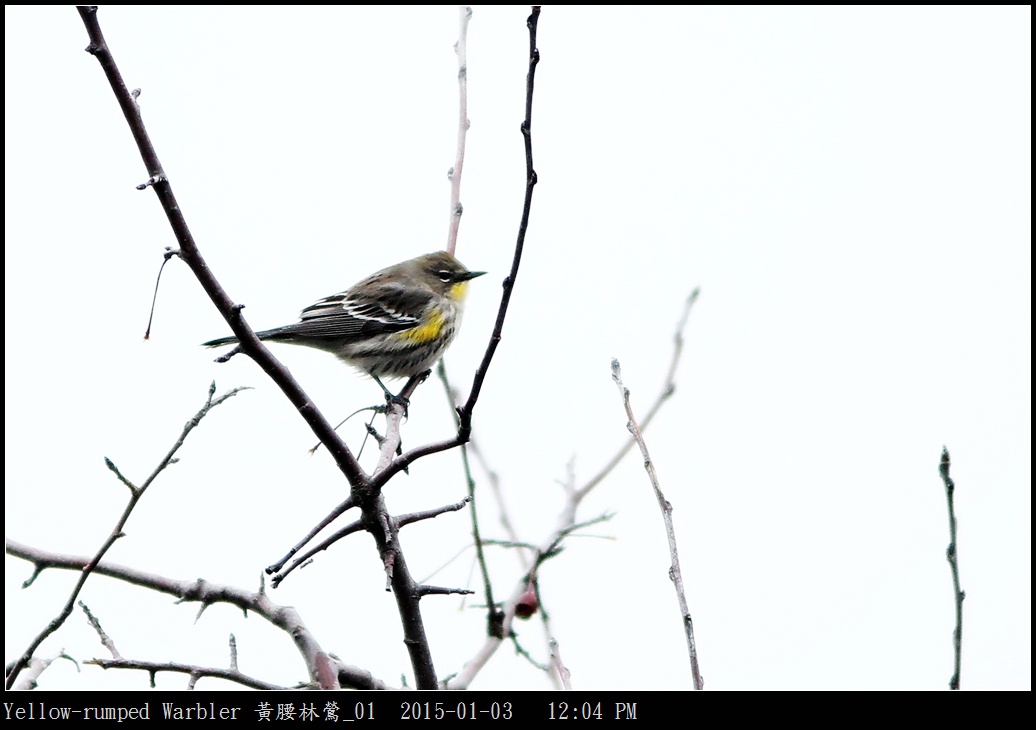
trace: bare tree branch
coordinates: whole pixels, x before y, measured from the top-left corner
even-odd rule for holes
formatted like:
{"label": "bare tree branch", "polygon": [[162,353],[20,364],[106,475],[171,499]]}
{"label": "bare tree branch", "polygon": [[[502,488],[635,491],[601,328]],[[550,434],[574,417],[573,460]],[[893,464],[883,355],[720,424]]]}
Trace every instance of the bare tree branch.
{"label": "bare tree branch", "polygon": [[367,480],[356,459],[289,372],[258,339],[241,314],[242,305],[235,304],[223,289],[197,247],[178,202],[143,123],[136,97],[126,87],[99,25],[96,6],[77,6],[91,41],[86,49],[99,61],[126,119],[150,177],[138,189],[153,188],[165,213],[179,245],[179,255],[191,269],[208,295],[240,341],[239,348],[253,359],[281,389],[307,422],[319,439],[328,449],[340,469],[353,486],[365,484]]}
{"label": "bare tree branch", "polygon": [[[202,257],[143,124],[135,93],[130,93],[126,88],[99,26],[96,6],[83,6],[78,9],[91,40],[87,50],[98,59],[122,109],[149,173],[149,180],[139,188],[153,187],[177,238],[180,256],[191,269],[214,304],[227,321],[239,341],[237,349],[253,358],[295,406],[327,449],[349,483],[363,514],[362,524],[374,537],[400,610],[406,645],[410,653],[418,687],[433,688],[437,682],[419,610],[417,585],[407,570],[396,530],[388,516],[380,490],[391,475],[405,468],[406,463],[392,470],[383,470],[384,477],[376,484],[363,471],[352,453],[284,366],[271,355],[242,317],[241,306],[231,301]],[[398,424],[402,414],[402,405],[397,402],[389,405],[390,432],[386,440],[398,439]],[[417,387],[414,378],[406,388]],[[393,421],[397,427],[391,434]]]}
{"label": "bare tree branch", "polygon": [[[502,637],[500,631],[503,615],[495,601],[479,524],[476,497],[476,484],[472,474],[468,448],[474,442],[459,445],[468,493],[467,500],[471,505],[470,515],[473,544],[483,585],[487,610],[487,629],[490,635]],[[450,384],[443,359],[439,362],[437,373],[451,404],[453,404],[453,390]],[[453,411],[455,422],[459,427],[459,413],[455,408]]]}
{"label": "bare tree branch", "polygon": [[692,620],[686,598],[672,518],[672,506],[665,497],[660,487],[655,469],[642,434],[631,407],[629,390],[623,385],[620,365],[618,359],[612,359],[612,376],[620,392],[628,420],[627,426],[640,448],[646,470],[662,513],[671,555],[670,578],[673,582],[684,626],[692,672],[694,689],[703,689],[703,682],[700,673]]}
{"label": "bare tree branch", "polygon": [[531,211],[532,197],[537,178],[533,165],[532,142],[532,109],[535,73],[539,58],[539,52],[536,46],[536,35],[540,6],[534,6],[527,22],[530,39],[529,63],[526,87],[526,115],[521,127],[525,143],[526,169],[526,188],[522,214],[510,272],[503,282],[503,289],[495,325],[482,360],[476,371],[467,401],[458,409],[460,425],[455,436],[440,442],[418,447],[396,458],[387,468],[371,479],[375,487],[381,487],[396,473],[406,468],[419,458],[450,449],[468,441],[470,437],[473,411],[496,350],[502,338],[502,331],[512,293],[519,269]]}
{"label": "bare tree branch", "polygon": [[38,679],[42,674],[52,663],[58,659],[65,659],[69,661],[80,671],[79,663],[62,649],[54,657],[43,658],[35,656],[30,660],[25,670],[21,673],[20,678],[13,688],[16,691],[27,691],[37,689],[38,685]]}
{"label": "bare tree branch", "polygon": [[[512,536],[510,543],[493,540],[483,540],[483,545],[497,545],[521,547],[532,552],[532,564],[515,585],[509,598],[503,605],[503,619],[501,629],[505,636],[510,635],[516,609],[522,602],[526,595],[531,577],[542,563],[558,553],[563,539],[579,529],[592,524],[609,519],[612,515],[602,515],[587,521],[577,522],[576,515],[580,504],[593,489],[605,479],[615,466],[637,441],[631,436],[629,440],[606,465],[590,480],[578,489],[572,484],[566,484],[565,489],[567,497],[550,536],[538,546],[523,542]],[[687,298],[675,331],[673,354],[668,367],[663,388],[651,409],[645,423],[654,416],[675,391],[675,373],[682,355],[684,340],[683,335],[691,308],[700,293],[696,288]],[[446,686],[450,689],[461,689],[466,688],[499,647],[502,640],[490,634],[474,657],[466,663],[462,671],[447,680]],[[548,635],[552,636],[548,614],[540,601],[539,613]]]}
{"label": "bare tree branch", "polygon": [[[128,480],[109,459],[105,457],[105,462],[117,477],[131,492],[126,506],[109,535],[91,559],[83,565],[81,574],[59,614],[44,627],[7,672],[6,686],[9,690],[13,685],[19,672],[25,667],[40,644],[63,624],[70,614],[85,583],[100,561],[116,540],[123,536],[123,530],[129,518],[139,501],[154,481],[174,460],[175,455],[183,444],[186,438],[208,413],[214,407],[240,392],[244,388],[235,388],[214,399],[216,385],[214,381],[210,387],[206,403],[185,425],[176,441],[145,481],[138,487]],[[41,570],[40,564],[36,563],[35,574],[25,583],[30,585]]]}
{"label": "bare tree branch", "polygon": [[163,672],[186,674],[190,677],[190,689],[193,689],[198,679],[207,677],[227,680],[251,689],[262,690],[284,690],[290,688],[264,681],[250,676],[231,668],[226,669],[173,662],[153,662],[141,660],[119,659],[98,659],[86,660],[84,664],[94,665],[106,670],[111,669],[121,669],[145,671],[150,675],[150,684],[153,689],[156,685],[155,678],[158,673]]}
{"label": "bare tree branch", "polygon": [[550,643],[551,659],[551,667],[557,674],[565,690],[572,690],[570,679],[572,674],[565,665],[561,657],[559,644],[555,639],[551,639]]}
{"label": "bare tree branch", "polygon": [[455,48],[458,58],[459,109],[457,146],[455,163],[448,173],[451,184],[450,221],[446,250],[451,254],[455,252],[461,217],[463,213],[463,207],[460,201],[460,190],[465,157],[467,132],[470,126],[470,122],[467,116],[467,61],[466,46],[468,25],[472,14],[471,6],[460,6],[460,32]]}
{"label": "bare tree branch", "polygon": [[[359,465],[355,457],[284,366],[273,357],[244,320],[241,305],[234,303],[222,288],[201,255],[147,133],[135,98],[140,92],[128,92],[97,22],[97,7],[83,6],[78,9],[91,39],[87,50],[98,59],[121,107],[148,171],[148,180],[137,188],[153,187],[177,238],[179,249],[166,255],[178,255],[187,263],[218,310],[226,320],[240,343],[234,350],[248,354],[281,389],[305,419],[347,479],[356,505],[360,507],[362,527],[373,534],[390,584],[396,598],[418,687],[435,687],[436,680],[419,608],[420,588],[408,572],[395,521],[390,519],[381,490],[389,479],[419,457],[459,445],[470,437],[472,412],[499,341],[520,262],[529,219],[536,175],[532,165],[531,118],[535,68],[539,57],[535,42],[538,5],[529,18],[530,59],[526,93],[526,113],[522,128],[525,144],[527,174],[524,207],[510,273],[505,280],[496,324],[467,401],[461,407],[457,434],[449,440],[422,447],[393,458],[399,445],[398,426],[402,419],[403,407],[398,401],[387,407],[388,429],[382,444],[382,457],[374,474],[369,477]],[[461,40],[457,45],[461,71],[461,126],[467,129],[464,42],[469,11],[462,10]],[[455,174],[458,196],[453,214],[459,213],[459,177],[463,161],[463,137],[461,133]],[[405,390],[414,388],[419,381],[413,378]],[[305,540],[293,549],[292,555],[305,544]]]}
{"label": "bare tree branch", "polygon": [[347,498],[312,528],[309,533],[284,556],[281,559],[267,567],[265,571],[268,575],[272,575],[278,571],[322,530],[339,516],[357,504],[351,493]]}
{"label": "bare tree branch", "polygon": [[[700,293],[699,288],[695,288],[689,295],[685,302],[684,308],[675,330],[673,351],[662,389],[641,423],[641,429],[646,430],[663,405],[675,392],[675,372],[681,358],[684,344],[684,332],[691,309],[698,298]],[[610,473],[633,447],[636,443],[635,437],[631,436],[627,441],[594,477],[578,490],[582,494],[588,493]]]}
{"label": "bare tree branch", "polygon": [[[176,580],[137,569],[100,560],[94,566],[92,572],[173,596],[184,602],[199,602],[204,606],[221,603],[232,605],[259,615],[289,635],[306,664],[311,681],[326,689],[338,688],[337,679],[333,674],[329,679],[325,670],[333,661],[310,632],[294,608],[276,604],[269,599],[264,590],[251,592],[227,585],[201,580]],[[92,562],[89,558],[49,552],[9,540],[5,543],[7,554],[33,563],[37,574],[48,568],[81,571]]]}
{"label": "bare tree branch", "polygon": [[949,452],[944,445],[941,458],[939,470],[944,484],[947,500],[950,534],[950,542],[946,551],[947,559],[950,564],[954,594],[955,616],[955,627],[953,633],[954,665],[954,672],[949,683],[950,690],[960,690],[960,685],[962,641],[963,603],[966,593],[961,589],[957,550],[957,523],[955,515],[953,498],[956,485],[950,476],[950,468],[951,464]]}

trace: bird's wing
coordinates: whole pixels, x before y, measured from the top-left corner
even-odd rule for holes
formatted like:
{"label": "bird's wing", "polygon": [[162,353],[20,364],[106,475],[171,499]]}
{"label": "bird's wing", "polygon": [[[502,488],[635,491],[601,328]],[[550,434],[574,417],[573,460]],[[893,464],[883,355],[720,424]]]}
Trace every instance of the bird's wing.
{"label": "bird's wing", "polygon": [[403,331],[420,324],[423,311],[432,297],[432,293],[390,282],[381,282],[376,285],[367,287],[362,296],[356,294],[355,289],[323,298],[301,312],[301,322],[279,329],[282,334],[294,337],[315,337],[343,339],[364,339],[375,335]]}

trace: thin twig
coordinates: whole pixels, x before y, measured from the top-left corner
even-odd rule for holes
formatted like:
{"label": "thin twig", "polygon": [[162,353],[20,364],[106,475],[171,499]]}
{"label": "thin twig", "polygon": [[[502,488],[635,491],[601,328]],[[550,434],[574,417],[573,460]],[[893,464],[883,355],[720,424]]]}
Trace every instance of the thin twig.
{"label": "thin twig", "polygon": [[460,222],[463,212],[463,207],[460,201],[460,192],[466,148],[466,137],[470,124],[467,114],[467,63],[466,44],[468,24],[472,15],[471,6],[460,6],[460,28],[458,41],[455,45],[455,50],[458,57],[458,77],[459,93],[458,132],[456,156],[454,165],[449,172],[451,187],[450,220],[446,250],[451,254],[455,253]]}
{"label": "thin twig", "polygon": [[273,574],[278,571],[322,530],[339,516],[356,505],[356,501],[351,493],[350,496],[336,507],[310,530],[310,532],[301,540],[285,555],[281,559],[267,567],[264,571],[268,574]]}
{"label": "thin twig", "polygon": [[673,582],[684,626],[689,657],[691,665],[694,689],[703,689],[703,683],[700,672],[694,635],[692,618],[687,603],[678,554],[675,533],[672,520],[672,506],[665,497],[660,487],[659,481],[640,428],[634,416],[630,401],[630,391],[623,385],[620,365],[618,359],[612,359],[612,377],[620,392],[628,420],[627,427],[639,446],[650,481],[662,513],[671,555],[670,578]]}
{"label": "thin twig", "polygon": [[[675,392],[675,374],[682,355],[684,344],[684,333],[691,309],[699,297],[700,289],[696,287],[687,297],[674,334],[674,347],[665,379],[661,391],[641,422],[641,429],[646,430],[664,404]],[[580,497],[584,496],[604,480],[632,448],[637,442],[631,435],[626,442],[604,466],[578,490]]]}
{"label": "thin twig", "polygon": [[556,639],[551,639],[549,645],[551,656],[551,666],[558,676],[564,689],[571,690],[571,672],[565,665],[561,657],[559,644]]}
{"label": "thin twig", "polygon": [[102,645],[107,649],[114,659],[119,660],[123,658],[111,637],[106,633],[98,620],[83,601],[79,601],[78,604],[86,616],[88,621],[96,633],[97,633]]}
{"label": "thin twig", "polygon": [[453,588],[425,585],[419,587],[419,595],[450,595],[454,594],[461,595],[472,595],[476,592],[469,589]]}
{"label": "thin twig", "polygon": [[[300,554],[292,560],[290,565],[282,572],[271,571],[272,566],[266,569],[267,574],[272,574],[271,583],[274,588],[278,588],[288,575],[296,569],[305,565],[318,553],[328,549],[332,545],[349,535],[362,531],[364,527],[362,520],[357,520],[341,528],[307,551]],[[410,523],[433,518],[441,514],[462,509],[469,502],[466,498],[459,502],[420,512],[406,514],[389,520],[395,525],[396,530]],[[308,542],[315,532],[311,533],[300,545]],[[282,570],[283,562],[275,570]],[[291,555],[285,557],[285,563]],[[324,523],[329,521],[325,518]]]}
{"label": "thin twig", "polygon": [[366,528],[361,518],[339,529],[306,551],[298,554],[292,558],[287,568],[280,567],[277,572],[271,573],[268,567],[266,572],[271,575],[271,585],[275,589],[295,570],[308,564],[316,554],[326,550],[332,545],[349,535],[361,532]]}
{"label": "thin twig", "polygon": [[179,255],[179,251],[167,246],[166,252],[163,256],[163,261],[161,265],[157,276],[149,318],[144,337],[145,340],[150,339],[151,329],[157,301],[157,297],[163,272],[166,265],[173,256]]}
{"label": "thin twig", "polygon": [[950,476],[950,468],[951,464],[949,452],[944,445],[941,458],[939,470],[945,487],[949,519],[950,541],[946,551],[947,559],[950,565],[954,592],[955,618],[955,627],[953,633],[954,665],[954,672],[949,683],[950,690],[960,690],[962,642],[963,604],[965,593],[961,588],[959,572],[957,546],[957,523],[955,515],[953,498],[956,485]]}
{"label": "thin twig", "polygon": [[458,511],[464,508],[470,502],[469,498],[465,498],[455,503],[444,505],[431,509],[418,512],[404,514],[394,518],[398,527],[402,527],[406,525],[429,519],[432,519],[445,513]]}
{"label": "thin twig", "polygon": [[[472,474],[468,448],[469,444],[460,444],[460,450],[468,493],[467,500],[471,506],[469,510],[473,543],[482,580],[487,610],[487,629],[490,634],[502,638],[501,627],[503,619],[503,613],[495,602],[478,519],[476,492],[476,483]],[[452,406],[452,388],[449,382],[444,359],[439,362],[437,373]],[[453,408],[455,422],[459,427],[459,413]]]}
{"label": "thin twig", "polygon": [[259,690],[285,690],[290,688],[264,681],[244,674],[233,668],[228,669],[170,662],[154,662],[139,660],[117,659],[94,659],[83,662],[85,664],[94,665],[106,670],[111,669],[123,669],[145,671],[151,675],[153,689],[155,685],[154,676],[161,672],[185,674],[189,677],[189,688],[193,688],[198,679],[207,677],[226,680],[248,688]]}

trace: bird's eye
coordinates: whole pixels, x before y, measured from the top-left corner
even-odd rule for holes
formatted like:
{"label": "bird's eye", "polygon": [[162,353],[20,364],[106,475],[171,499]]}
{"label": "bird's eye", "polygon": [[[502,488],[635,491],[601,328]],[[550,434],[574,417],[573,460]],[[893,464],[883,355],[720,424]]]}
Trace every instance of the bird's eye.
{"label": "bird's eye", "polygon": [[453,280],[453,273],[449,270],[441,270],[438,272],[438,276],[443,282],[448,283]]}

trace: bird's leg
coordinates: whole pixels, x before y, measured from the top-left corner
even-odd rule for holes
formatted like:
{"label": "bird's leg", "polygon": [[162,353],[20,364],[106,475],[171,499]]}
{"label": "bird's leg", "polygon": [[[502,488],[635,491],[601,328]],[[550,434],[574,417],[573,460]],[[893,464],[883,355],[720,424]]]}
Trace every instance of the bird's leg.
{"label": "bird's leg", "polygon": [[402,406],[404,418],[408,418],[409,398],[401,395],[396,395],[391,392],[374,373],[369,373],[376,383],[382,388],[386,401],[386,405],[390,407],[393,405],[398,404]]}

